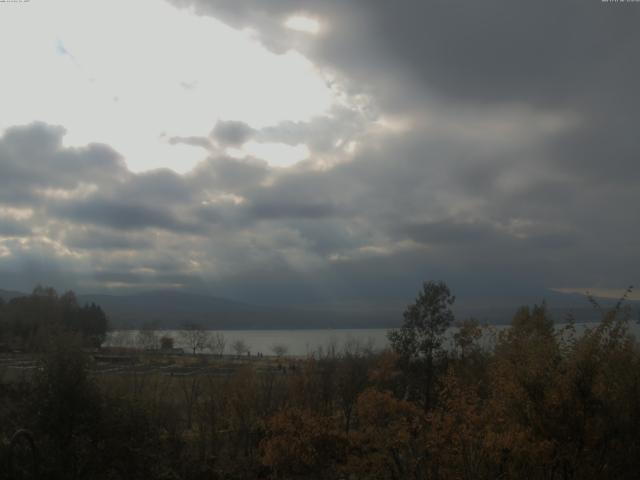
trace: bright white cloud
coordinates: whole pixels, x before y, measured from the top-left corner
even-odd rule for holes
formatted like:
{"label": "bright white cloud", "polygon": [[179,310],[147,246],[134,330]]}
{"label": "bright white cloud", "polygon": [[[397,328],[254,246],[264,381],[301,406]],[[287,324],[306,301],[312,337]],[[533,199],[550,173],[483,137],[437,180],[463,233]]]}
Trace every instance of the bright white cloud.
{"label": "bright white cloud", "polygon": [[248,34],[232,29],[210,17],[200,17],[187,10],[180,10],[161,0],[114,0],[107,2],[96,0],[61,0],[54,2],[30,2],[17,8],[5,9],[0,17],[0,58],[3,74],[0,96],[0,129],[37,120],[63,125],[68,131],[66,145],[81,145],[95,141],[107,143],[123,154],[130,168],[136,172],[164,166],[180,172],[188,171],[204,156],[201,149],[186,145],[171,145],[167,139],[177,136],[206,135],[218,119],[238,119],[258,128],[284,121],[305,121],[326,111],[334,101],[333,95],[312,63],[294,51],[279,55],[269,52]]}
{"label": "bright white cloud", "polygon": [[320,23],[315,19],[304,16],[297,15],[288,18],[285,23],[285,26],[290,29],[302,32],[311,34],[315,34],[319,33],[320,29]]}

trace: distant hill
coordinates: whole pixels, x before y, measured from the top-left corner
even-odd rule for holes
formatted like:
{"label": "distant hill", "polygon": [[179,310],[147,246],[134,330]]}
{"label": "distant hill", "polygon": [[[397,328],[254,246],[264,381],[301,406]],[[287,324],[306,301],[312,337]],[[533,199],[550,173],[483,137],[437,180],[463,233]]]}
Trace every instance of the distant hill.
{"label": "distant hill", "polygon": [[21,292],[13,291],[9,291],[0,289],[0,296],[3,300],[8,301],[13,298],[24,296],[25,296],[25,294]]}
{"label": "distant hill", "polygon": [[[140,328],[143,324],[153,322],[160,328],[178,328],[186,323],[195,322],[212,329],[281,329],[328,328],[382,328],[395,327],[401,325],[404,306],[381,308],[368,307],[316,306],[312,307],[260,306],[207,295],[170,290],[145,292],[125,295],[91,294],[78,295],[78,301],[82,304],[93,302],[102,307],[109,318],[113,328]],[[557,322],[562,322],[571,314],[579,322],[598,321],[599,315],[582,295],[548,291],[541,295],[539,301],[546,300],[551,314]],[[488,323],[502,324],[509,323],[518,306],[513,305],[491,306],[472,306],[458,305],[454,308],[457,320],[472,317]],[[6,301],[25,294],[20,292],[0,290],[0,297]],[[640,302],[628,302],[634,311],[633,315],[636,319],[640,310]],[[609,299],[598,299],[603,308],[611,307],[616,301]]]}
{"label": "distant hill", "polygon": [[175,328],[189,322],[196,322],[213,329],[340,328],[388,327],[398,324],[402,313],[375,311],[371,309],[351,309],[347,310],[258,306],[205,295],[174,291],[158,291],[119,296],[113,295],[81,295],[77,297],[81,303],[94,302],[102,307],[115,327],[136,328],[145,323],[152,322],[163,328]]}
{"label": "distant hill", "polygon": [[[178,328],[186,323],[198,323],[210,329],[261,329],[340,328],[364,328],[387,327],[397,325],[401,318],[401,312],[368,308],[352,309],[301,308],[258,306],[206,295],[170,290],[146,292],[124,295],[94,294],[83,294],[77,296],[79,304],[94,303],[104,309],[113,328],[138,328],[147,323],[154,323],[160,328]],[[0,297],[7,301],[12,298],[29,295],[25,293],[0,290]]]}

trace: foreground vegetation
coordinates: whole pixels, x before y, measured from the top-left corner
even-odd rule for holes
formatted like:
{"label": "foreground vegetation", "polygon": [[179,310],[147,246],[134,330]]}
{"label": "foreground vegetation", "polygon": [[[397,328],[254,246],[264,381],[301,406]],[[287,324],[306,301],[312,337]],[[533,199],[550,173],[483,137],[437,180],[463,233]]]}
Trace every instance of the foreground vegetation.
{"label": "foreground vegetation", "polygon": [[[571,323],[556,329],[544,306],[520,309],[514,316],[511,328],[496,334],[491,349],[481,348],[481,338],[488,333],[473,319],[456,324],[450,309],[454,299],[444,283],[426,283],[414,304],[406,309],[403,327],[390,334],[391,350],[376,353],[353,342],[340,353],[328,351],[297,362],[244,363],[224,372],[208,369],[182,374],[140,373],[96,375],[90,367],[92,360],[84,351],[93,336],[73,328],[60,317],[50,320],[48,340],[36,342],[41,367],[33,381],[0,386],[0,454],[4,463],[13,458],[14,476],[6,468],[0,469],[0,479],[16,477],[37,465],[42,479],[232,479],[257,478],[290,479],[437,479],[528,478],[532,479],[635,478],[640,467],[640,348],[629,332],[629,317],[622,302],[603,314],[599,325],[577,336]],[[26,435],[10,455],[9,440],[21,427],[30,430],[39,456],[33,462]],[[444,332],[454,323],[454,349],[443,348]],[[207,357],[192,356],[194,363]]]}

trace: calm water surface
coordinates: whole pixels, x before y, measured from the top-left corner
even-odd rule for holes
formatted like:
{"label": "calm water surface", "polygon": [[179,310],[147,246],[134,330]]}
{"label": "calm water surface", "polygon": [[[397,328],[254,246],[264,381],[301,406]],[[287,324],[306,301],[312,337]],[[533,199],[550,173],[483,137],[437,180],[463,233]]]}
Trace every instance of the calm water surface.
{"label": "calm water surface", "polygon": [[[252,355],[258,354],[271,355],[274,346],[279,345],[286,347],[289,355],[304,356],[329,349],[335,349],[338,353],[351,346],[368,347],[374,350],[382,350],[389,344],[386,336],[388,329],[323,329],[321,330],[225,330],[219,331],[225,338],[227,347],[225,353],[233,353],[231,347],[232,343],[238,340],[244,341]],[[136,346],[137,330],[110,331],[104,346]],[[157,336],[173,336],[176,347],[188,349],[182,338],[182,330],[166,330],[157,332]]]}
{"label": "calm water surface", "polygon": [[[373,350],[381,350],[387,347],[389,343],[387,337],[388,329],[319,329],[315,330],[223,330],[219,332],[224,336],[227,345],[225,353],[233,353],[231,347],[232,343],[238,340],[244,341],[252,355],[260,353],[267,355],[273,354],[273,346],[280,345],[286,347],[288,355],[303,356],[333,350],[340,353],[346,348],[369,348]],[[110,332],[104,346],[137,346],[138,330],[120,330]],[[165,335],[173,337],[176,347],[188,349],[184,342],[181,330],[164,330],[155,332],[158,338]],[[481,343],[484,347],[490,347],[493,342],[493,336],[490,332],[482,338]],[[586,328],[595,326],[595,323],[575,324],[577,334]],[[640,331],[637,323],[631,322],[630,328],[637,338]],[[502,325],[490,326],[494,334],[507,327]],[[449,332],[447,343],[451,344],[451,337],[456,328],[452,328]],[[564,326],[560,323],[558,327]]]}

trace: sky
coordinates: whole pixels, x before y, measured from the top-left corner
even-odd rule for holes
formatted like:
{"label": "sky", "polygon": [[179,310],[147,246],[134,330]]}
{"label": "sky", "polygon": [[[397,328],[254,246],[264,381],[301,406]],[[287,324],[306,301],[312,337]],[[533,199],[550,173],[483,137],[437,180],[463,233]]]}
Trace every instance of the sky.
{"label": "sky", "polygon": [[616,296],[639,281],[640,195],[640,3],[591,0],[516,2],[505,0],[350,0],[110,0],[30,0],[0,3],[0,289],[29,290],[39,283],[86,293],[179,289],[264,304],[389,305],[412,299],[426,280],[443,280],[468,305],[532,301],[551,290]]}

